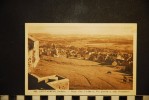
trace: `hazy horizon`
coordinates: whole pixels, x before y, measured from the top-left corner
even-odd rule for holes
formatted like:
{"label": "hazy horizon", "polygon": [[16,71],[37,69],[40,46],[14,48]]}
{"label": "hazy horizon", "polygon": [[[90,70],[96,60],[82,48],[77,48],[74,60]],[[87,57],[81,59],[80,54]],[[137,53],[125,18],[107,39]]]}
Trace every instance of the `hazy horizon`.
{"label": "hazy horizon", "polygon": [[35,33],[47,34],[64,35],[96,35],[94,36],[99,35],[117,35],[122,36],[120,35],[124,36],[122,35],[130,36],[134,36],[132,35],[136,34],[137,30],[136,24],[95,24],[91,23],[89,24],[81,23],[83,24],[72,23],[68,24],[70,23],[55,23],[51,24],[53,23],[47,24],[28,23],[26,24],[27,28],[27,32],[32,34],[32,33],[36,34]]}

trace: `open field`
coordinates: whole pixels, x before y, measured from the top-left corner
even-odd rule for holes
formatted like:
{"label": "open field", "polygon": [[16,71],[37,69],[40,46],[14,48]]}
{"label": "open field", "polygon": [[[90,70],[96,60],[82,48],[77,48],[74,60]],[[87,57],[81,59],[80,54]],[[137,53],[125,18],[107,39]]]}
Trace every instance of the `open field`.
{"label": "open field", "polygon": [[[119,70],[112,67],[108,65],[100,65],[99,63],[91,61],[87,61],[78,59],[58,58],[52,57],[45,57],[45,60],[40,60],[40,61],[37,66],[32,72],[33,73],[41,77],[51,75],[55,75],[55,74],[63,76],[69,79],[70,83],[70,89],[80,90],[81,89],[92,89],[111,90],[115,89],[117,90],[121,90],[126,89],[124,90],[131,89],[132,89],[132,82],[128,82],[126,83],[122,81],[123,77],[123,75],[127,75],[127,74],[119,72]],[[111,70],[111,74],[106,73]],[[131,76],[127,76],[131,78],[133,77]]]}

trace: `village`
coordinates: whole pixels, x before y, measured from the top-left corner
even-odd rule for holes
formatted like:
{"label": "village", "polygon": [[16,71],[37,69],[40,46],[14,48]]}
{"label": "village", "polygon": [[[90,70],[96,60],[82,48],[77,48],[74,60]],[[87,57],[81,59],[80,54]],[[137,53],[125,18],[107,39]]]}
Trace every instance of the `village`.
{"label": "village", "polygon": [[125,68],[122,68],[124,72],[131,73],[132,75],[133,63],[133,55],[132,53],[122,52],[121,52],[117,50],[104,49],[98,48],[89,47],[87,48],[77,48],[73,46],[66,46],[68,47],[61,45],[51,44],[48,48],[48,46],[43,47],[45,46],[39,48],[39,54],[41,59],[45,59],[42,57],[46,56],[57,57],[63,57],[77,59],[88,60],[100,63],[100,64],[111,65],[114,67],[118,68],[118,66],[122,66]]}

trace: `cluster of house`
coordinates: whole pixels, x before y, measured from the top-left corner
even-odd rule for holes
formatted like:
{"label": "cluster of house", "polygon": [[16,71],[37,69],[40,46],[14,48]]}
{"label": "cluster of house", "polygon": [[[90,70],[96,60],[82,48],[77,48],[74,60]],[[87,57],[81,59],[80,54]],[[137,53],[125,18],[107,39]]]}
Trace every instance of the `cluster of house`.
{"label": "cluster of house", "polygon": [[131,53],[124,51],[110,49],[104,48],[88,47],[80,48],[68,45],[64,46],[66,45],[59,45],[51,43],[51,45],[45,46],[41,46],[39,49],[39,54],[42,59],[43,54],[44,55],[54,57],[64,57],[68,58],[81,59],[93,61],[97,62],[101,64],[116,66],[124,66],[125,68],[124,72],[125,71],[127,71],[132,73],[133,65],[133,53]]}

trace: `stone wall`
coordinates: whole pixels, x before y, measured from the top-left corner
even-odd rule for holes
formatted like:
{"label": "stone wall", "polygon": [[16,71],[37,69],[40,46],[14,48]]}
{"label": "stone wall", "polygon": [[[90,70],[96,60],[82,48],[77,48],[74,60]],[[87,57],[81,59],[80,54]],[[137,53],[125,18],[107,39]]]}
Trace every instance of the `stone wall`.
{"label": "stone wall", "polygon": [[39,41],[38,41],[31,37],[29,37],[28,40],[28,66],[31,67],[36,67],[40,59],[39,56]]}

